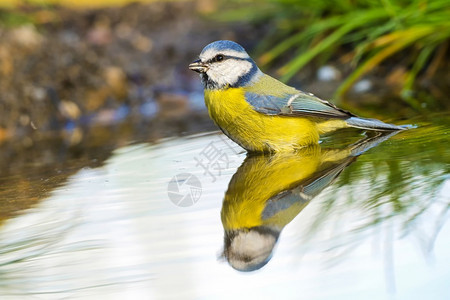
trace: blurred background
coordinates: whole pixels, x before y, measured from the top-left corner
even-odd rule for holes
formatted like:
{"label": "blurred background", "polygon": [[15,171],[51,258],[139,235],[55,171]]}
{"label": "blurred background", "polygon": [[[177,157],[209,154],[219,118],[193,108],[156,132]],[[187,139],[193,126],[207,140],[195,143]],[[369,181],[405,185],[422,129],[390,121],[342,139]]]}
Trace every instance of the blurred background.
{"label": "blurred background", "polygon": [[[0,176],[21,178],[32,176],[30,166],[39,174],[65,164],[62,179],[76,171],[69,168],[71,159],[84,160],[87,165],[100,165],[112,149],[136,141],[155,141],[164,137],[182,135],[215,129],[205,110],[201,85],[197,75],[186,68],[194,60],[205,45],[215,40],[228,39],[234,40],[245,46],[264,71],[282,80],[365,116],[401,120],[420,115],[425,118],[435,112],[447,111],[450,107],[449,43],[450,37],[450,6],[448,0],[318,1],[269,0],[259,1],[223,1],[201,0],[193,1],[59,0],[1,0],[0,8]],[[0,212],[5,216],[25,205],[7,202]],[[23,178],[21,192],[43,194]],[[3,196],[17,192],[4,187],[1,191]]]}
{"label": "blurred background", "polygon": [[[158,297],[180,299],[254,297],[256,290],[262,297],[302,295],[318,299],[353,299],[363,294],[370,299],[391,299],[395,293],[399,299],[448,299],[449,257],[450,161],[449,139],[450,81],[450,0],[285,0],[237,1],[19,0],[0,0],[0,294],[18,296],[92,297],[109,293],[118,299]],[[326,189],[284,230],[273,260],[257,275],[240,276],[217,256],[223,252],[224,232],[220,217],[222,201],[234,173],[245,158],[245,152],[220,134],[202,134],[217,129],[207,115],[199,75],[187,69],[208,42],[226,38],[243,44],[264,72],[363,116],[394,123],[419,125],[413,130],[404,131],[366,153],[344,171],[331,187]],[[202,199],[189,208],[179,208],[168,199],[168,184],[175,174],[189,172],[201,180]],[[199,165],[197,160],[212,144],[230,159],[214,180]],[[322,140],[321,148],[344,148],[367,136],[359,130],[348,130]],[[137,293],[135,282],[144,290]]]}

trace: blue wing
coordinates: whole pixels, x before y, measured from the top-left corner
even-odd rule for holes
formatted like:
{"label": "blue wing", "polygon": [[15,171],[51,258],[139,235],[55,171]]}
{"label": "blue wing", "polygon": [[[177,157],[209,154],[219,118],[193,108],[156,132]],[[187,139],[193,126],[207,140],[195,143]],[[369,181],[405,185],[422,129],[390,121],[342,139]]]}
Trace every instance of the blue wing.
{"label": "blue wing", "polygon": [[262,215],[263,219],[267,219],[282,211],[287,209],[296,203],[301,202],[306,203],[311,200],[329,185],[332,184],[342,171],[356,159],[356,157],[351,157],[336,165],[334,165],[317,173],[313,174],[313,177],[302,181],[298,183],[298,186],[292,189],[283,191],[269,199],[263,211]]}
{"label": "blue wing", "polygon": [[338,108],[330,102],[320,99],[312,95],[298,91],[298,93],[292,94],[287,93],[282,96],[264,95],[258,94],[251,92],[245,92],[245,100],[258,112],[269,115],[304,116],[321,117],[342,119],[346,119],[355,116],[349,112]]}

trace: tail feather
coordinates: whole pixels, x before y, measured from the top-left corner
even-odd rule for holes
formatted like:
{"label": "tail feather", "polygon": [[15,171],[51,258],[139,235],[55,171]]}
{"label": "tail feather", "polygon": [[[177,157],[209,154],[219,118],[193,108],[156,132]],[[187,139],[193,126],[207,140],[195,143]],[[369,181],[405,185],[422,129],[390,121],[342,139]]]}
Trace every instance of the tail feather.
{"label": "tail feather", "polygon": [[393,136],[399,133],[399,131],[391,130],[393,131],[385,132],[377,132],[374,136],[370,137],[369,136],[351,145],[351,154],[352,156],[356,157],[373,148],[377,146],[383,142],[387,140]]}
{"label": "tail feather", "polygon": [[368,119],[356,117],[351,117],[347,119],[346,120],[347,124],[352,127],[363,129],[373,130],[384,131],[404,130],[408,129],[408,126],[401,126],[385,123],[376,119]]}

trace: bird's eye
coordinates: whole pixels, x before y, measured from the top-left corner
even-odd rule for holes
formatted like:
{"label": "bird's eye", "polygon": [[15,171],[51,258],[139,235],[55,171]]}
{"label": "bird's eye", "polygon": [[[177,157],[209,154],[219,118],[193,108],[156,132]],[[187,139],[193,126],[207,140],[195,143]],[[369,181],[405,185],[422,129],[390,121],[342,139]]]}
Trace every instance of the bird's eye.
{"label": "bird's eye", "polygon": [[218,54],[217,56],[216,54],[215,61],[217,61],[218,62],[223,60],[224,58],[224,56],[220,54]]}

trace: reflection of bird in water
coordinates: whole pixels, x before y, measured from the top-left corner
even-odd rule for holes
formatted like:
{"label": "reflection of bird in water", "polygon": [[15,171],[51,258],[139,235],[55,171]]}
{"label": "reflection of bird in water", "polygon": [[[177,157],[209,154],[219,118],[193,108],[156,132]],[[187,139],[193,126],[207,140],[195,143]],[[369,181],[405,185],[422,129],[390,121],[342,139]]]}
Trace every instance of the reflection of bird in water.
{"label": "reflection of bird in water", "polygon": [[269,261],[274,247],[283,228],[308,205],[311,200],[335,180],[342,170],[353,162],[359,155],[395,134],[391,133],[365,139],[344,149],[323,149],[318,145],[313,145],[301,149],[295,153],[279,153],[272,155],[248,156],[232,178],[224,198],[221,216],[225,232],[224,250],[223,255],[228,261],[232,267],[240,271],[251,271],[259,269]]}

